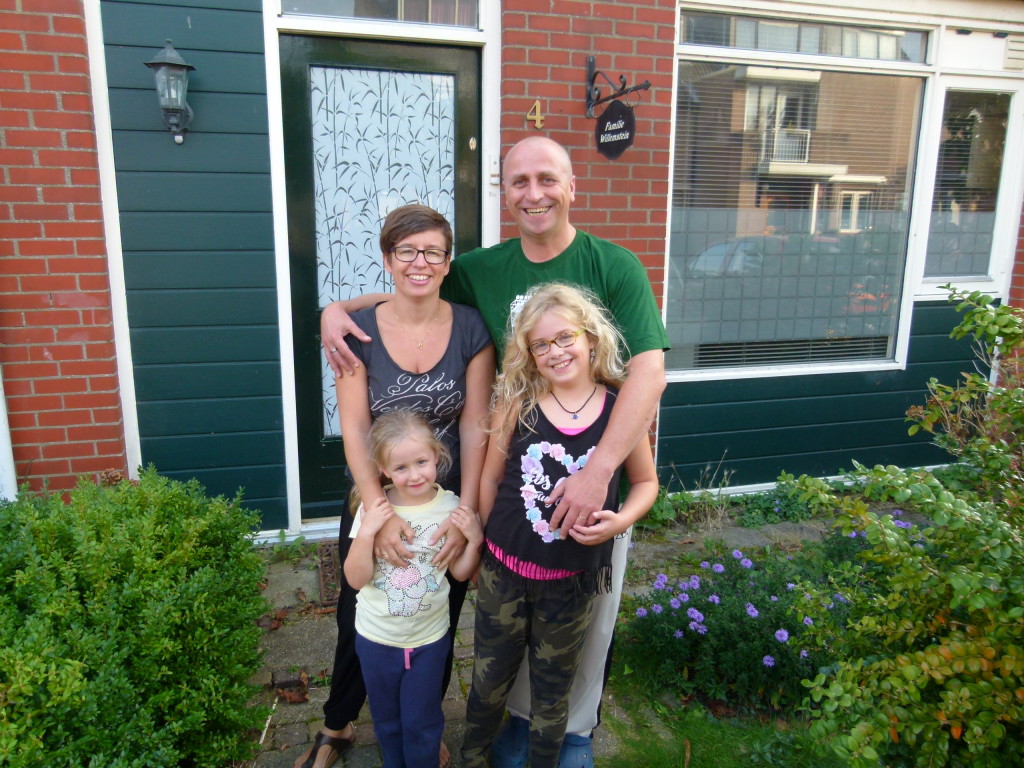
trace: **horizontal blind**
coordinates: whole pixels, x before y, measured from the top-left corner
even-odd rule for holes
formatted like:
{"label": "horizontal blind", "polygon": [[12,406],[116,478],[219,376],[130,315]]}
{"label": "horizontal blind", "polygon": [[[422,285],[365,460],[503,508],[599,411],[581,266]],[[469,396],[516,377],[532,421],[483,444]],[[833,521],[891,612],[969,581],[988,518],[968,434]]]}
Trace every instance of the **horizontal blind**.
{"label": "horizontal blind", "polygon": [[910,190],[918,133],[923,80],[913,77],[754,65],[681,61],[679,67],[668,320],[674,350],[669,359],[673,368],[780,364],[833,359],[883,359],[891,357],[906,256]]}

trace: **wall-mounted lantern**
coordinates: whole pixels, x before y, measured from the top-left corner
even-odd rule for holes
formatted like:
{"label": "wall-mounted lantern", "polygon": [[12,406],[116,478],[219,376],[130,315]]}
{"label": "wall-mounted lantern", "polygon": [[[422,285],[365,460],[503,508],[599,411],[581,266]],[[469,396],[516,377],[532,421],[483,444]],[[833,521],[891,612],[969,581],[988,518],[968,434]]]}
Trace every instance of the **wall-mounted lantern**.
{"label": "wall-mounted lantern", "polygon": [[162,111],[164,124],[174,135],[174,142],[181,145],[184,140],[184,132],[188,127],[193,117],[193,112],[186,100],[188,85],[188,71],[196,68],[185,62],[173,47],[170,39],[166,39],[166,46],[150,61],[144,63],[153,70],[160,107]]}

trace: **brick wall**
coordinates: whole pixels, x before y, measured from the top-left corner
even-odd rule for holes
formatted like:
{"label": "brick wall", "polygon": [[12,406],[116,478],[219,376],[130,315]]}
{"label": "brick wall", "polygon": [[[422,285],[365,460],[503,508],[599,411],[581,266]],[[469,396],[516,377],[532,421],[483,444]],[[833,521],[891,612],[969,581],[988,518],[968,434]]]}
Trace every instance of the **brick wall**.
{"label": "brick wall", "polygon": [[0,357],[18,481],[57,490],[72,487],[78,474],[95,474],[106,469],[127,469],[115,354],[82,0],[0,0],[0,259]]}
{"label": "brick wall", "polygon": [[[534,134],[546,135],[570,149],[576,180],[576,198],[570,218],[574,225],[633,250],[646,266],[659,301],[663,291],[668,195],[669,191],[672,91],[677,6],[675,0],[650,0],[587,2],[576,0],[552,0],[539,11],[533,0],[505,0],[502,4],[502,154],[518,140]],[[614,84],[622,74],[630,87],[649,79],[652,89],[628,96],[628,103],[635,104],[636,134],[634,145],[615,161],[604,158],[595,150],[594,133],[596,120],[585,117],[587,55],[596,55],[596,65]],[[540,130],[526,116],[538,99],[545,119]],[[504,212],[501,239],[516,236],[515,226]],[[600,76],[597,81],[604,97],[613,90]]]}
{"label": "brick wall", "polygon": [[1024,307],[1024,211],[1022,211],[1021,219],[1015,253],[1015,257],[1012,281],[1011,285],[1009,303],[1018,307]]}

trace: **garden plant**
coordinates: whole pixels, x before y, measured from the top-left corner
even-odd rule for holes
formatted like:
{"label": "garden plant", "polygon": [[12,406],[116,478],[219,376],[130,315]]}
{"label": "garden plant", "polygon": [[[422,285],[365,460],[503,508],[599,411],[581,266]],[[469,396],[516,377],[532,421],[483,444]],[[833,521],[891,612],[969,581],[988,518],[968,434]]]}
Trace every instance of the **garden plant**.
{"label": "garden plant", "polygon": [[196,482],[183,483],[163,478],[150,468],[136,481],[100,486],[83,480],[64,500],[60,494],[35,494],[23,489],[17,502],[0,504],[0,764],[20,768],[30,766],[137,768],[229,766],[253,754],[253,733],[267,714],[248,705],[255,691],[248,681],[259,666],[257,618],[266,610],[259,589],[265,566],[248,538],[258,519],[235,499],[208,498]]}

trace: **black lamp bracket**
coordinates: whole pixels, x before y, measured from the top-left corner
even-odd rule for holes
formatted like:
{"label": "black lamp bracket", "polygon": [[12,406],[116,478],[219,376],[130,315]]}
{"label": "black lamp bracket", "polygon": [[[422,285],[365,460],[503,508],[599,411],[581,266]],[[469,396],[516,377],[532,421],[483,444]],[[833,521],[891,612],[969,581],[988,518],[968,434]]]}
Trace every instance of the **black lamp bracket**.
{"label": "black lamp bracket", "polygon": [[[648,90],[652,85],[647,79],[637,86],[627,87],[625,76],[619,75],[619,87],[615,90],[615,84],[602,72],[596,69],[596,56],[590,55],[587,59],[587,76],[586,117],[595,119],[594,107],[637,91]],[[594,84],[599,74],[614,90],[607,96],[602,99],[600,88]]]}

